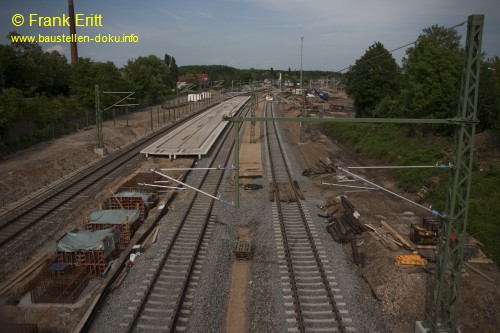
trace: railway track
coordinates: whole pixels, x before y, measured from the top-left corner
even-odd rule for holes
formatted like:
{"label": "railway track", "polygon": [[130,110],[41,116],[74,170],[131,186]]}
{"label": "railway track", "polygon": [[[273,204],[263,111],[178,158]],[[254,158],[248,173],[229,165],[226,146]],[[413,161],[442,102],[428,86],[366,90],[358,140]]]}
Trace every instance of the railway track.
{"label": "railway track", "polygon": [[132,144],[125,149],[104,158],[84,169],[67,177],[61,181],[56,185],[50,187],[18,205],[14,208],[0,216],[0,247],[4,246],[19,235],[48,217],[73,199],[79,196],[84,196],[89,189],[104,186],[107,179],[119,177],[119,173],[123,170],[124,166],[132,164],[134,160],[139,160],[140,156],[139,151],[146,147],[183,123],[213,105],[211,105],[192,114],[187,117],[168,126],[162,130],[151,134]]}
{"label": "railway track", "polygon": [[[171,235],[166,243],[162,245],[159,257],[155,259],[155,265],[148,270],[142,283],[137,289],[136,297],[123,316],[122,326],[129,332],[163,332],[186,331],[192,302],[192,296],[196,289],[200,271],[203,264],[203,254],[208,244],[208,239],[216,214],[215,200],[196,191],[183,218],[177,222]],[[196,187],[209,194],[216,196],[224,175],[224,171],[205,171],[199,183]],[[232,126],[225,129],[222,142],[218,147],[209,166],[227,165],[229,161],[234,142],[226,140]],[[247,113],[250,108],[246,108]]]}
{"label": "railway track", "polygon": [[[336,331],[340,332],[355,331],[354,327],[348,325],[351,321],[346,310],[332,270],[327,260],[326,255],[304,201],[300,199],[290,168],[290,164],[284,150],[276,122],[266,122],[265,127],[267,164],[268,176],[274,191],[274,199],[272,203],[273,225],[275,237],[277,243],[278,255],[286,315],[287,332],[327,332]],[[285,187],[289,189],[294,189],[295,196],[294,200],[290,200],[288,191],[287,198],[288,202],[282,202],[282,192],[277,189]],[[265,108],[268,117],[273,116],[273,102],[267,102]]]}

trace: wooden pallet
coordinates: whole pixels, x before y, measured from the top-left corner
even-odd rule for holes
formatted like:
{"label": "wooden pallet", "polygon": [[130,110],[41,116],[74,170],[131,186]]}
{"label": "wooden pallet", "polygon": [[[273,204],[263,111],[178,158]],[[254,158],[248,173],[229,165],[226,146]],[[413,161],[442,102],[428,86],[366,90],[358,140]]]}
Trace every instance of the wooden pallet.
{"label": "wooden pallet", "polygon": [[243,259],[247,260],[251,259],[253,252],[252,248],[253,250],[252,242],[249,240],[240,240],[236,242],[234,251],[236,260],[243,260]]}

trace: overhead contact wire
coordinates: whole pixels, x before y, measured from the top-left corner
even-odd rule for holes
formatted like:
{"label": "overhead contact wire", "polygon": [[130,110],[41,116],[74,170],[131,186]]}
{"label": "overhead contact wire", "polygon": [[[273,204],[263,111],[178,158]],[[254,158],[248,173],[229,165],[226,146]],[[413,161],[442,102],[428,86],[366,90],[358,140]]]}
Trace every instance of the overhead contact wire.
{"label": "overhead contact wire", "polygon": [[[416,43],[419,40],[417,39],[413,41],[404,45],[398,47],[387,52],[392,53],[396,51],[407,47],[411,45]],[[448,29],[453,29],[457,27],[462,26],[467,23],[467,21],[463,21],[451,27],[447,28]],[[379,57],[383,55],[381,54],[371,58],[360,61],[361,62],[363,62],[370,61]],[[349,69],[352,67],[352,66],[353,65],[349,66],[340,70],[336,71],[335,72],[339,73]]]}
{"label": "overhead contact wire", "polygon": [[423,209],[429,212],[433,215],[435,216],[439,216],[443,218],[445,218],[445,216],[441,214],[437,211],[424,206],[420,204],[405,197],[387,189],[370,181],[366,180],[366,179],[347,170],[341,167],[338,167],[338,169],[346,173],[367,183],[377,188],[395,196],[410,203]]}

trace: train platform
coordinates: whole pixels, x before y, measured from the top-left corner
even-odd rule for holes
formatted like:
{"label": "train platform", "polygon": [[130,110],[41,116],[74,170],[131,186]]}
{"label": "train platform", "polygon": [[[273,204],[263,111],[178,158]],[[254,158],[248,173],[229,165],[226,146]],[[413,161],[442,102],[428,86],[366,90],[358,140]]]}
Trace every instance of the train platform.
{"label": "train platform", "polygon": [[142,150],[141,153],[146,155],[146,157],[153,156],[167,156],[171,159],[175,159],[179,156],[195,156],[200,159],[209,152],[212,146],[216,141],[228,123],[227,121],[223,121],[223,116],[231,115],[238,111],[250,97],[248,96],[238,96],[223,102],[211,108],[169,133],[165,136],[151,145]]}

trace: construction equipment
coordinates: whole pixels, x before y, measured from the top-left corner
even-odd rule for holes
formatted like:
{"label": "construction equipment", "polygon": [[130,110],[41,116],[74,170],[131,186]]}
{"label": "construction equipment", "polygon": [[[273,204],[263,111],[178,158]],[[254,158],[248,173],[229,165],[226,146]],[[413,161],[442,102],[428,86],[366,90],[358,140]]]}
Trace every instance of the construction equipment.
{"label": "construction equipment", "polygon": [[312,89],[314,93],[314,95],[318,96],[321,99],[326,101],[329,100],[329,96],[326,92],[320,91],[313,87]]}

